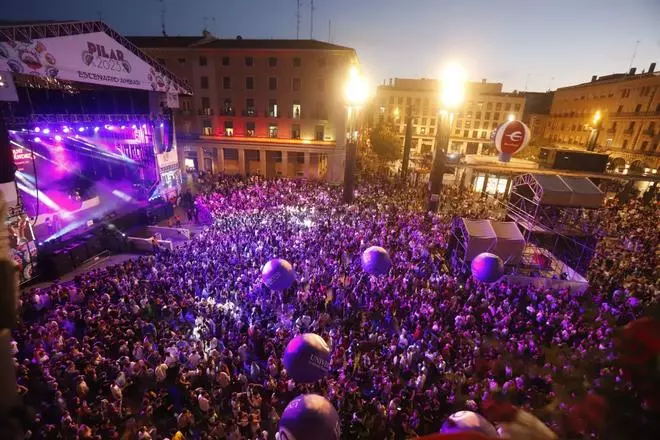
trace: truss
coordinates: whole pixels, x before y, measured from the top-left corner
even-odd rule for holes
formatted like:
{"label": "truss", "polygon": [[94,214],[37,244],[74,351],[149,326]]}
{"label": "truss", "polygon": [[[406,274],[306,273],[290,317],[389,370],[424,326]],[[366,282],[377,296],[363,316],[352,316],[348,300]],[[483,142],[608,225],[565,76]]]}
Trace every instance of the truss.
{"label": "truss", "polygon": [[136,55],[140,59],[148,64],[155,70],[169,78],[181,87],[187,95],[192,95],[192,88],[189,83],[178,78],[154,59],[147,55],[128,40],[101,21],[72,21],[68,22],[41,23],[10,25],[0,26],[0,41],[30,41],[35,39],[52,38],[75,35],[98,32],[103,32],[113,38]]}
{"label": "truss", "polygon": [[29,117],[22,117],[4,116],[5,122],[10,128],[22,128],[30,125],[39,123],[46,124],[53,123],[51,124],[82,123],[105,123],[136,122],[152,123],[165,122],[169,120],[165,115],[157,114],[34,114]]}

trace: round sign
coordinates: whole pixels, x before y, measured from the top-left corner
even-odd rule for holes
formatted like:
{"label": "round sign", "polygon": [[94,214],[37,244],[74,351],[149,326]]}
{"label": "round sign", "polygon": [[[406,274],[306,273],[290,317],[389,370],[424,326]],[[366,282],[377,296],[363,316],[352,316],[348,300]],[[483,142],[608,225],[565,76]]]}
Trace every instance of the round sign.
{"label": "round sign", "polygon": [[493,139],[495,146],[500,153],[499,158],[501,162],[509,162],[512,156],[523,149],[528,144],[530,137],[530,130],[525,124],[520,121],[515,120],[503,123],[497,128],[494,134]]}

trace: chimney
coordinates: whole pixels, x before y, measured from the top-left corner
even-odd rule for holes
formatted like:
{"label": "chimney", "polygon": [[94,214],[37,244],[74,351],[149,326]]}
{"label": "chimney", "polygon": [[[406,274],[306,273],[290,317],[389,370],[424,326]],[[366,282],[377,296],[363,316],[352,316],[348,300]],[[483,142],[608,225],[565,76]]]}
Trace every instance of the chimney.
{"label": "chimney", "polygon": [[481,82],[483,83],[481,84],[486,84],[487,80],[486,78],[483,78]]}
{"label": "chimney", "polygon": [[591,79],[591,82],[596,82],[598,78],[598,76],[597,75],[593,75]]}
{"label": "chimney", "polygon": [[655,71],[656,63],[654,62],[650,64],[649,68],[648,73],[654,73]]}
{"label": "chimney", "polygon": [[630,75],[635,75],[636,71],[636,68],[634,67],[630,69],[629,74]]}

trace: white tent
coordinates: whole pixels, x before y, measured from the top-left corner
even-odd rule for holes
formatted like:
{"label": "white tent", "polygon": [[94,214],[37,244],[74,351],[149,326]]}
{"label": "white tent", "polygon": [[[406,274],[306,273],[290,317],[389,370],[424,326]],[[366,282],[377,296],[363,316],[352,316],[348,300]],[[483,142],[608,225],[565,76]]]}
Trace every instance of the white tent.
{"label": "white tent", "polygon": [[519,263],[522,257],[525,246],[525,240],[516,223],[514,222],[508,222],[490,221],[491,225],[496,235],[496,244],[494,249],[490,251],[500,257],[507,264],[515,264]]}

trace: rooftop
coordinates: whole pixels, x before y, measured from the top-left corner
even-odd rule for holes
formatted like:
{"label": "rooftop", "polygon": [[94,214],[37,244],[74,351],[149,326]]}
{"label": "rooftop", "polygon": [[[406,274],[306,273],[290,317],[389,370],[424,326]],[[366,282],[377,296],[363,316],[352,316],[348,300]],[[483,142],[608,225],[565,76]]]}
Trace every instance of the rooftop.
{"label": "rooftop", "polygon": [[126,38],[138,47],[154,49],[161,48],[181,48],[220,49],[259,49],[282,50],[323,50],[346,51],[355,51],[352,48],[316,40],[276,39],[244,39],[239,36],[235,39],[219,39],[207,34],[205,37],[195,36],[130,36]]}

